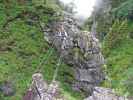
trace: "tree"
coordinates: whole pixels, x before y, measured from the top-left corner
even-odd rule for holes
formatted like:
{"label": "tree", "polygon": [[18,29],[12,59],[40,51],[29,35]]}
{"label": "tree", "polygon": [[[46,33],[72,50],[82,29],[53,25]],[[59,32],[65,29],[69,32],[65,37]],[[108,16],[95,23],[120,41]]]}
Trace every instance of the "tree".
{"label": "tree", "polygon": [[106,35],[104,42],[104,47],[103,47],[105,55],[109,55],[107,54],[109,53],[111,49],[115,48],[120,45],[120,44],[128,35],[128,27],[127,20],[122,21],[122,22],[118,20],[116,20],[114,24],[113,23],[111,30],[110,28],[110,32]]}
{"label": "tree", "polygon": [[68,12],[69,13],[74,14],[76,12],[74,10],[76,7],[74,3],[75,2],[70,2],[69,4],[65,5],[64,10]]}

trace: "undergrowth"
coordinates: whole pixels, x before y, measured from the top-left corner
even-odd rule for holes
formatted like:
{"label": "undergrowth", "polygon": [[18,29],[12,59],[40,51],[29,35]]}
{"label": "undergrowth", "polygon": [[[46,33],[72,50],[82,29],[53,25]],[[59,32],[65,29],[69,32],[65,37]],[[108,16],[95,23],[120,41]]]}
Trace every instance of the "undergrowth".
{"label": "undergrowth", "polygon": [[[30,11],[32,7],[27,8],[27,5],[19,5],[12,4],[10,8],[9,9],[5,9],[3,4],[1,2],[0,5],[0,34],[0,82],[9,81],[11,81],[15,87],[16,91],[15,95],[11,97],[4,97],[0,92],[0,100],[21,100],[24,94],[27,90],[31,83],[32,79],[32,75],[36,72],[38,67],[44,58],[43,62],[48,61],[47,63],[41,65],[42,70],[41,71],[44,76],[44,79],[49,83],[51,82],[56,66],[58,59],[58,54],[57,54],[55,49],[53,49],[53,52],[51,56],[50,56],[48,60],[47,57],[49,54],[50,45],[44,40],[44,34],[41,30],[37,22],[36,21],[36,17],[34,16],[31,17],[35,17],[35,19],[29,18],[29,15],[25,15],[10,22],[4,27],[3,26],[7,21],[7,20],[16,16],[20,13],[28,9]],[[64,96],[68,100],[82,100],[83,96],[79,93],[72,91],[70,84],[66,82],[69,80],[73,81],[74,79],[72,74],[73,74],[71,67],[70,67],[62,62],[60,66],[59,72],[57,79],[60,83],[61,91]],[[49,20],[54,20],[54,17],[48,17],[52,15],[42,13],[42,9],[38,11],[39,14],[40,12],[40,21],[44,22],[46,25]],[[51,11],[51,5],[50,7],[49,11],[50,9]],[[68,73],[71,75],[66,75]]]}

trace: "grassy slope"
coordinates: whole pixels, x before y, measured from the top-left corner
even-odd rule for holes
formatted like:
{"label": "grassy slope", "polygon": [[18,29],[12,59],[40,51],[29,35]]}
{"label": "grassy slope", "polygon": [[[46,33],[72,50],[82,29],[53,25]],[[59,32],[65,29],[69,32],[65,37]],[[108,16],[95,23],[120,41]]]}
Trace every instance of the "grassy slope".
{"label": "grassy slope", "polygon": [[[43,34],[37,26],[31,25],[26,24],[26,20],[18,19],[10,23],[6,29],[2,30],[2,26],[5,22],[7,19],[4,8],[0,10],[0,18],[3,20],[0,20],[0,29],[1,27],[0,36],[0,82],[2,82],[6,80],[12,81],[14,84],[16,89],[16,93],[14,96],[10,97],[4,97],[0,92],[0,100],[21,100],[22,97],[28,88],[28,87],[31,83],[31,78],[32,74],[36,71],[37,67],[42,59],[48,56],[49,52],[48,51],[50,47],[45,41],[43,38]],[[63,63],[60,68],[58,78],[59,82],[61,82],[62,93],[63,93],[65,97],[69,100],[81,100],[82,96],[77,93],[73,92],[70,87],[65,81],[69,79],[68,78],[73,80],[73,78],[71,77],[63,76],[63,73],[72,73],[71,68]],[[47,64],[43,65],[42,66],[42,72],[46,81],[50,82],[53,76],[53,75],[58,58],[58,55],[56,54],[56,50],[53,50],[54,53],[50,57]],[[14,7],[8,11],[12,16],[16,14],[19,10]],[[47,20],[47,17],[44,17],[44,20]],[[2,8],[3,5],[0,5],[1,7]]]}
{"label": "grassy slope", "polygon": [[[105,66],[107,73],[108,77],[109,76],[107,81],[104,82],[104,86],[115,89],[119,94],[128,96],[129,95],[133,96],[133,39],[131,39],[128,35],[126,38],[122,40],[120,44],[118,43],[114,43],[117,44],[118,44],[118,46],[109,50],[110,51],[109,55],[105,55],[107,56],[109,56],[106,58],[107,64],[107,66]],[[123,17],[128,19],[128,26],[126,32],[122,32],[120,29],[119,31],[122,33],[129,35],[129,33],[132,34],[133,28],[133,21],[127,18],[129,17],[127,16],[131,9],[133,5],[132,0],[127,0],[118,5],[116,8],[112,8],[113,13],[114,11],[115,16],[119,17],[123,16]],[[118,34],[117,33],[117,32],[119,28],[115,27],[114,33]],[[105,54],[108,50],[108,48],[107,47],[104,51]],[[118,37],[114,37],[114,39],[112,37],[112,41],[116,38]],[[115,0],[111,0],[114,1],[114,5],[116,2]],[[114,23],[116,20],[118,19],[114,19]],[[121,22],[125,21],[123,20],[119,21]],[[105,42],[106,40],[102,41]],[[103,47],[105,46],[104,44]],[[110,28],[109,26],[108,28]],[[116,36],[118,36],[117,34]],[[107,45],[109,45],[108,43]],[[113,14],[112,15],[113,17]]]}
{"label": "grassy slope", "polygon": [[[124,95],[131,95],[132,97],[133,93],[133,87],[132,89],[133,85],[133,39],[131,39],[128,35],[127,38],[123,39],[120,43],[116,48],[113,48],[111,49],[109,54],[106,60],[107,60],[107,73],[109,77],[109,80],[105,82],[104,86],[111,87],[109,88],[114,88],[119,94]],[[127,31],[128,29],[127,33],[128,32],[132,31],[132,24],[133,26],[132,22],[129,22],[128,24],[128,28]],[[106,52],[106,49],[105,50]]]}

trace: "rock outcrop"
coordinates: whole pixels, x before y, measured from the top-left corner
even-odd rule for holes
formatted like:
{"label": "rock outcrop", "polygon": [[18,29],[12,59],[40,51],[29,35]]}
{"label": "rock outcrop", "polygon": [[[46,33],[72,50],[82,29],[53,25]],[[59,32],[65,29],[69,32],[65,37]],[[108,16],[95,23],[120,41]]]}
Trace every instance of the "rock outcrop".
{"label": "rock outcrop", "polygon": [[43,75],[39,73],[35,73],[32,77],[32,84],[31,86],[25,95],[23,99],[24,100],[66,100],[60,95],[59,91],[58,82],[54,81],[50,84],[48,85],[46,81],[44,81],[43,76]]}
{"label": "rock outcrop", "polygon": [[7,81],[3,82],[5,83],[0,84],[0,92],[5,96],[11,96],[15,95],[15,91],[16,93],[15,88],[11,82]]}
{"label": "rock outcrop", "polygon": [[62,57],[64,62],[67,64],[71,65],[73,67],[75,74],[74,73],[75,79],[75,80],[72,85],[73,89],[80,91],[84,91],[85,93],[90,94],[92,93],[94,87],[99,85],[102,80],[104,79],[104,75],[101,68],[104,63],[104,59],[100,51],[100,45],[98,40],[92,33],[85,31],[80,31],[80,28],[76,22],[76,20],[70,16],[65,15],[65,18],[62,20],[50,23],[49,24],[46,31],[44,35],[45,40],[46,40],[50,43],[52,43]]}
{"label": "rock outcrop", "polygon": [[84,100],[129,100],[124,97],[121,97],[115,94],[111,89],[99,87],[95,87],[94,90],[93,94],[91,94],[93,95],[89,97]]}

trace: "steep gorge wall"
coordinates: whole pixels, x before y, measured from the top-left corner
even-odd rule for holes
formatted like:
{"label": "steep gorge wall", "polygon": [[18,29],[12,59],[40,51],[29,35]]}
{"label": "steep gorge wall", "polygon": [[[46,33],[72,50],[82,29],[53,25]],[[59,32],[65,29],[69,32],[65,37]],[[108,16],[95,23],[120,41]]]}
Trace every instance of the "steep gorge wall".
{"label": "steep gorge wall", "polygon": [[53,43],[58,52],[61,56],[64,62],[72,66],[75,73],[74,72],[75,79],[73,82],[72,86],[74,90],[84,92],[90,95],[92,92],[94,87],[99,85],[102,81],[104,79],[104,75],[102,71],[102,67],[104,63],[104,59],[100,51],[100,45],[98,39],[89,32],[85,31],[80,31],[80,29],[76,22],[76,20],[70,16],[66,15],[65,15],[64,19],[50,23],[49,24],[47,28],[47,32],[45,32],[44,36],[45,38],[49,43]]}

